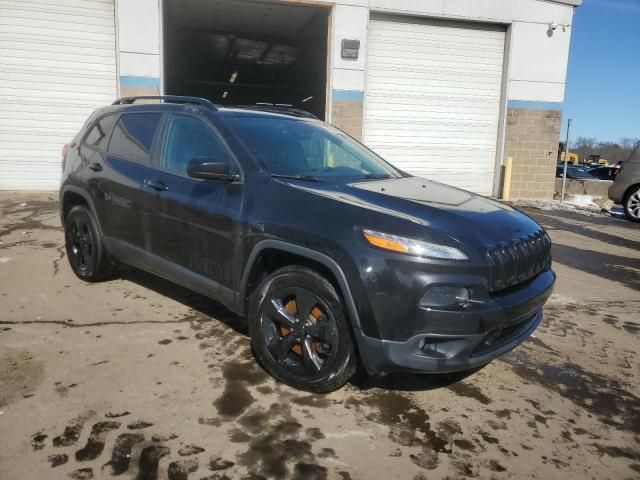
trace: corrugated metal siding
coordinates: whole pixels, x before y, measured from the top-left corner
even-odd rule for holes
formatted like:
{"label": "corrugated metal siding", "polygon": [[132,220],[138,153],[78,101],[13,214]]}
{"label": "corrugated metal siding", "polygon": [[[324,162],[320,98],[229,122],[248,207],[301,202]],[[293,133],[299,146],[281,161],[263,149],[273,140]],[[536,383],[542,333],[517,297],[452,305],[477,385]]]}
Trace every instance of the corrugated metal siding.
{"label": "corrugated metal siding", "polygon": [[491,26],[484,27],[423,20],[386,20],[376,16],[369,23],[364,119],[364,142],[383,157],[407,172],[483,194],[492,194],[493,187],[499,120],[505,38],[504,30]]}
{"label": "corrugated metal siding", "polygon": [[70,141],[93,110],[113,101],[117,93],[114,11],[113,0],[48,0],[18,1],[0,0],[0,112],[0,189],[54,189],[58,187],[60,176],[60,152],[63,144]]}

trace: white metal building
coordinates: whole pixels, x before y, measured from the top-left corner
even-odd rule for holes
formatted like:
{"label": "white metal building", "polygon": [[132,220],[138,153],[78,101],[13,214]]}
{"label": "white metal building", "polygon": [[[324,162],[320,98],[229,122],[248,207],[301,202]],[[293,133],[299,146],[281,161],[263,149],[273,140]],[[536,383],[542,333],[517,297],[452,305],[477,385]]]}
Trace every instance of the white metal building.
{"label": "white metal building", "polygon": [[122,95],[167,93],[205,96],[220,104],[279,103],[307,109],[346,130],[403,170],[487,195],[499,193],[500,169],[507,148],[516,152],[514,179],[525,196],[548,196],[548,189],[536,186],[550,180],[542,163],[557,147],[560,114],[563,100],[573,12],[579,0],[139,0],[0,0],[0,189],[56,189],[60,177],[60,148],[73,137],[90,112]]}

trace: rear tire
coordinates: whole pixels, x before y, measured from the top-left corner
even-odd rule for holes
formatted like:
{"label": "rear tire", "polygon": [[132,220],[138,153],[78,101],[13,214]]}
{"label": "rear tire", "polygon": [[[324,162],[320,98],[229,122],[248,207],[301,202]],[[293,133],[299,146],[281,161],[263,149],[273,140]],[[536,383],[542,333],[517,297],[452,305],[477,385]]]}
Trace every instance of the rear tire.
{"label": "rear tire", "polygon": [[103,241],[95,219],[91,213],[85,206],[77,205],[71,209],[65,219],[65,244],[68,261],[73,271],[82,281],[95,282],[107,279],[114,274],[115,266],[105,251]]}
{"label": "rear tire", "polygon": [[640,222],[640,185],[632,189],[625,197],[623,206],[624,206],[625,215],[626,215],[628,219],[634,222]]}
{"label": "rear tire", "polygon": [[274,378],[297,389],[318,393],[331,392],[344,386],[355,373],[357,364],[355,347],[350,328],[341,300],[334,287],[328,280],[309,268],[298,266],[287,266],[271,274],[258,286],[251,298],[248,320],[252,346],[257,360]]}

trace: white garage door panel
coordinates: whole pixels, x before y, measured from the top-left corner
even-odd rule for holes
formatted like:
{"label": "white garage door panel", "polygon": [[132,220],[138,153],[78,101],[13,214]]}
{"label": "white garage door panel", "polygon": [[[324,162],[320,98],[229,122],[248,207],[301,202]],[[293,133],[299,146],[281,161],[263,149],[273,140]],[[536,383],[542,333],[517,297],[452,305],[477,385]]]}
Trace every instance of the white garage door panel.
{"label": "white garage door panel", "polygon": [[493,188],[501,93],[505,35],[503,29],[444,22],[393,18],[374,15],[369,24],[364,124],[364,140],[367,145],[400,168],[414,174],[484,194],[492,194]]}
{"label": "white garage door panel", "polygon": [[114,10],[113,0],[39,0],[27,2],[0,0],[0,70],[3,74],[0,78],[0,189],[55,189],[59,185],[61,147],[74,137],[92,111],[113,101],[117,94],[116,74]]}

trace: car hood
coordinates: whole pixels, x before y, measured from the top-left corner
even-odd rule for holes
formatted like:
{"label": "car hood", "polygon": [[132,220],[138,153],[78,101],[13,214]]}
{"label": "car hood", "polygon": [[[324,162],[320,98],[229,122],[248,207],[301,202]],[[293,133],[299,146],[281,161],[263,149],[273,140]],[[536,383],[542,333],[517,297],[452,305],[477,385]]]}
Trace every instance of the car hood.
{"label": "car hood", "polygon": [[485,245],[493,245],[538,232],[541,228],[538,224],[526,215],[500,202],[454,187],[416,177],[403,177],[405,178],[348,183],[334,183],[322,181],[314,183],[286,182],[291,185],[315,194],[329,197],[335,200],[407,220],[439,231],[463,243],[468,243],[470,234],[477,241]]}

